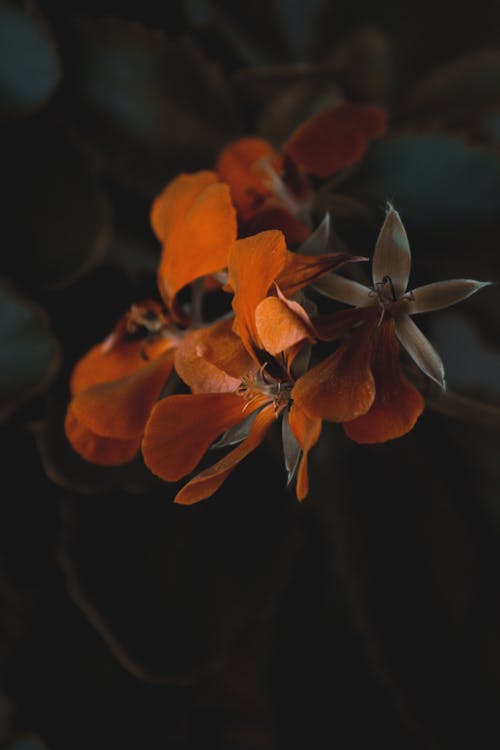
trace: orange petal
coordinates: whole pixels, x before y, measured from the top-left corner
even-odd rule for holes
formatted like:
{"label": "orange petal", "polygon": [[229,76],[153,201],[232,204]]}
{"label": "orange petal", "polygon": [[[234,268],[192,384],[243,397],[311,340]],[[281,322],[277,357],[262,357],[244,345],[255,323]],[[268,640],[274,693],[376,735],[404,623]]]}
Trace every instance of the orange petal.
{"label": "orange petal", "polygon": [[292,391],[292,397],[299,407],[305,411],[308,416],[322,418],[337,422],[344,422],[366,413],[371,406],[375,396],[375,385],[370,366],[373,339],[376,323],[366,323],[354,331],[347,341],[338,348],[336,352],[299,378]]}
{"label": "orange petal", "polygon": [[65,420],[65,431],[68,439],[73,448],[80,456],[93,463],[105,466],[114,466],[126,463],[134,459],[140,449],[140,438],[129,440],[122,440],[111,438],[106,438],[98,436],[82,424],[73,413],[71,403],[68,408]]}
{"label": "orange petal", "polygon": [[424,400],[421,394],[407,379],[403,373],[399,360],[399,347],[395,334],[394,320],[391,319],[383,322],[379,329],[378,340],[375,345],[372,367],[376,386],[376,396],[372,406],[366,414],[344,425],[345,432],[353,440],[359,443],[378,443],[402,436],[412,429],[424,408]]}
{"label": "orange petal", "polygon": [[143,342],[139,340],[122,342],[122,343],[109,351],[106,346],[106,341],[95,346],[86,353],[74,367],[70,381],[70,388],[73,395],[95,384],[113,381],[130,374],[145,365],[145,361],[141,354],[143,346]]}
{"label": "orange petal", "polygon": [[255,313],[255,318],[258,337],[264,350],[274,356],[287,350],[299,342],[306,340],[313,340],[313,332],[312,325],[307,315],[298,303],[278,297],[267,297],[258,304]]}
{"label": "orange petal", "polygon": [[387,127],[387,115],[385,111],[375,106],[358,105],[343,101],[337,106],[318,113],[305,122],[294,132],[284,148],[287,155],[303,170],[323,178],[327,178],[340,170],[351,166],[361,160],[371,140],[383,134]]}
{"label": "orange petal", "polygon": [[272,145],[263,139],[250,137],[237,140],[229,144],[219,155],[216,165],[216,170],[221,180],[230,186],[232,196],[240,217],[245,220],[253,215],[271,193],[266,183],[266,175],[259,167],[264,159],[273,164],[278,156]]}
{"label": "orange petal", "polygon": [[235,242],[229,254],[229,283],[234,291],[233,306],[236,317],[236,329],[248,351],[253,354],[255,348],[262,348],[258,335],[255,319],[255,313],[257,306],[266,296],[271,286],[284,267],[287,259],[287,250],[283,234],[279,231],[269,230]]}
{"label": "orange petal", "polygon": [[278,277],[277,282],[280,287],[287,296],[291,296],[304,287],[326,274],[339,268],[347,262],[354,262],[359,260],[360,258],[343,253],[335,253],[320,255],[305,255],[289,252],[287,255],[287,259],[285,267]]}
{"label": "orange petal", "polygon": [[201,472],[183,487],[176,497],[175,502],[179,504],[190,505],[213,495],[239,463],[262,443],[268,431],[275,420],[274,408],[272,404],[263,409],[255,418],[247,438],[217,463]]}
{"label": "orange petal", "polygon": [[314,328],[316,335],[320,340],[327,341],[331,341],[340,338],[356,325],[363,322],[377,322],[380,316],[380,311],[378,307],[367,307],[365,308],[360,308],[336,311],[331,313],[327,313],[314,318]]}
{"label": "orange petal", "polygon": [[269,229],[274,229],[282,231],[285,236],[287,245],[290,246],[297,246],[304,242],[310,235],[310,230],[284,206],[280,205],[277,200],[271,199],[262,204],[262,207],[257,210],[244,222],[243,229],[245,235],[251,235]]}
{"label": "orange petal", "polygon": [[158,285],[163,298],[176,318],[182,320],[184,315],[175,307],[175,297],[183,287],[200,277],[214,273],[226,267],[229,249],[236,239],[237,230],[235,210],[231,200],[228,186],[221,183],[216,183],[202,189],[187,207],[183,201],[184,214],[177,216],[174,228],[164,239],[161,259],[158,271]]}
{"label": "orange petal", "polygon": [[177,481],[194,469],[208,449],[218,436],[243,419],[247,412],[243,411],[247,402],[240,396],[232,393],[212,393],[208,394],[176,395],[165,398],[158,402],[152,412],[145,431],[142,447],[145,463],[154,474],[167,481]]}
{"label": "orange petal", "polygon": [[253,361],[242,344],[240,339],[232,330],[233,319],[226,319],[204,329],[197,330],[187,335],[178,348],[175,355],[175,367],[178,374],[194,393],[234,392],[240,384],[243,377],[255,367]]}
{"label": "orange petal", "polygon": [[185,216],[191,205],[200,192],[210,185],[219,181],[217,175],[211,171],[201,171],[193,174],[181,174],[169,183],[153,202],[150,215],[150,220],[154,233],[161,242],[165,241],[182,226]]}
{"label": "orange petal", "polygon": [[310,450],[318,441],[321,431],[322,421],[318,418],[311,418],[306,415],[304,411],[300,409],[296,403],[292,403],[289,413],[289,422],[291,430],[301,448],[303,453],[298,470],[296,488],[297,500],[302,501],[307,495],[309,490],[308,467],[308,454]]}
{"label": "orange petal", "polygon": [[139,370],[116,381],[97,384],[77,393],[72,402],[72,411],[76,418],[91,431],[102,437],[117,438],[124,440],[130,440],[141,436],[153,406],[160,394],[173,368],[173,352],[168,352],[161,357],[147,364]]}

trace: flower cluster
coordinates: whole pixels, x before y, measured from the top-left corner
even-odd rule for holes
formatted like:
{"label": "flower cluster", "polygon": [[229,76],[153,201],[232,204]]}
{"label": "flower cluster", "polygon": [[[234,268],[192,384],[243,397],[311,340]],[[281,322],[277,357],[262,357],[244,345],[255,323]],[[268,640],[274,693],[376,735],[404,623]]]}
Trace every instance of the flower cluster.
{"label": "flower cluster", "polygon": [[[176,503],[191,504],[211,496],[240,462],[259,445],[276,422],[280,421],[287,482],[295,482],[299,501],[308,494],[308,454],[320,437],[322,419],[341,423],[348,437],[359,443],[377,443],[400,437],[413,428],[425,405],[422,395],[405,375],[400,360],[400,344],[421,371],[444,388],[444,370],[439,356],[409,316],[459,303],[485,285],[468,279],[439,282],[407,291],[411,261],[409,243],[399,215],[390,205],[373,253],[371,287],[336,273],[339,267],[368,259],[329,250],[328,218],[314,228],[311,211],[316,182],[359,162],[372,140],[383,133],[387,122],[382,109],[345,103],[318,114],[296,129],[279,154],[267,141],[251,137],[231,143],[219,156],[214,170],[180,175],[168,184],[152,205],[151,224],[162,247],[157,276],[160,301],[145,300],[132,306],[106,340],[92,348],[75,366],[70,383],[72,395],[65,420],[66,435],[75,450],[88,461],[109,466],[129,462],[141,451],[147,468],[166,481],[178,481],[191,475],[210,448],[225,450],[222,458],[189,478],[176,496]],[[201,317],[203,294],[215,288],[228,297],[225,315],[209,323]],[[309,289],[352,307],[320,314],[309,293]],[[171,374],[175,372],[191,392],[173,393]],[[323,359],[315,352],[330,347]]]}

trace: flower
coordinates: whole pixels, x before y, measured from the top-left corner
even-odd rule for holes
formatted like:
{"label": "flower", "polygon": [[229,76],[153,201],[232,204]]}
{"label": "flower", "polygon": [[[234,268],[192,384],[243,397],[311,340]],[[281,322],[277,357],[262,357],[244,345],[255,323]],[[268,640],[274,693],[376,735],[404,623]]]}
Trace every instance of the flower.
{"label": "flower", "polygon": [[173,352],[179,341],[179,336],[156,302],[148,300],[133,306],[120,320],[111,335],[95,346],[75,365],[70,382],[71,398],[64,421],[66,435],[74,450],[87,460],[97,464],[112,466],[129,462],[138,454],[144,429],[152,407],[160,395],[173,369]]}
{"label": "flower", "polygon": [[192,390],[192,394],[167,396],[154,406],[145,431],[142,447],[145,462],[152,472],[168,481],[177,481],[192,472],[219,435],[226,433],[218,446],[238,445],[214,465],[200,472],[182,488],[175,498],[176,503],[191,504],[213,495],[242,459],[262,443],[267,432],[278,417],[283,417],[283,443],[289,482],[297,474],[297,498],[302,500],[308,493],[307,455],[321,434],[321,419],[308,417],[290,398],[295,381],[294,363],[305,343],[314,341],[314,328],[304,308],[281,291],[279,283],[293,293],[321,274],[351,259],[341,253],[317,258],[289,253],[282,232],[271,230],[237,241],[231,248],[228,260],[229,285],[234,292],[233,305],[235,316],[189,334],[176,351],[175,366],[178,373]]}
{"label": "flower", "polygon": [[314,198],[309,174],[324,179],[359,162],[362,158],[370,141],[384,133],[387,125],[386,111],[374,106],[358,105],[344,101],[314,115],[297,128],[283,147],[281,155],[267,140],[255,137],[242,138],[231,143],[220,153],[215,168],[221,179],[228,184],[242,224],[247,233],[252,234],[261,230],[273,228],[282,230],[290,243],[298,244],[306,239],[309,233],[309,216]]}
{"label": "flower", "polygon": [[162,253],[157,273],[158,287],[167,311],[158,303],[150,300],[133,306],[119,321],[113,333],[103,342],[92,348],[77,364],[72,374],[70,386],[72,395],[65,421],[66,434],[74,449],[87,460],[106,465],[117,465],[132,460],[139,451],[143,433],[152,408],[162,392],[173,369],[173,352],[186,332],[177,325],[186,326],[191,320],[178,303],[178,293],[187,285],[201,277],[226,267],[229,249],[236,239],[236,217],[227,186],[222,184],[214,173],[209,171],[181,175],[170,182],[154,202],[151,211],[151,223],[156,234],[162,242]]}
{"label": "flower", "polygon": [[[304,375],[293,389],[292,397],[309,415],[342,422],[349,437],[360,443],[382,442],[405,434],[413,427],[424,407],[423,397],[404,375],[399,362],[399,342],[421,370],[441,387],[445,388],[444,369],[441,359],[431,344],[411,319],[410,315],[442,309],[465,299],[490,283],[464,279],[441,281],[407,291],[411,262],[410,248],[405,230],[398,213],[390,205],[374,251],[372,270],[373,288],[347,278],[332,274],[315,282],[313,286],[325,296],[357,307],[345,319],[354,326],[351,337],[338,348],[336,352]],[[338,322],[334,313],[329,319],[316,324],[324,337],[338,336]]]}

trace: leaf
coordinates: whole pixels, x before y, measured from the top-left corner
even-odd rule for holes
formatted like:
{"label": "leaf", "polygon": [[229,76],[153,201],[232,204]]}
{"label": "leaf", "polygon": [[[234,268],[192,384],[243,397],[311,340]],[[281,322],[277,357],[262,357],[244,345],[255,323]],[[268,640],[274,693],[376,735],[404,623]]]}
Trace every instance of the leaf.
{"label": "leaf", "polygon": [[30,2],[17,2],[13,0],[3,0],[0,4],[0,113],[19,115],[29,113],[45,104],[58,85],[61,77],[61,66],[51,29],[34,4]]}
{"label": "leaf", "polygon": [[28,287],[56,288],[70,284],[87,272],[100,261],[106,252],[110,236],[107,204],[91,165],[75,142],[51,120],[42,118],[40,120],[20,123],[4,139],[0,147],[3,180],[10,187],[4,198],[4,235],[3,272],[11,275],[18,283]]}
{"label": "leaf", "polygon": [[170,42],[164,32],[119,19],[107,18],[102,20],[78,19],[75,24],[77,55],[72,116],[75,125],[89,143],[96,148],[105,166],[127,185],[138,188],[150,196],[158,192],[175,173],[208,167],[212,164],[218,151],[238,129],[233,105],[220,69],[205,57],[189,36]]}
{"label": "leaf", "polygon": [[496,246],[500,241],[500,157],[490,149],[468,145],[459,138],[437,133],[429,133],[421,135],[404,134],[386,138],[373,145],[365,161],[363,169],[364,189],[380,207],[390,199],[398,210],[407,228],[413,250],[417,249],[415,240],[419,240],[416,256],[430,253],[449,254],[483,252],[489,259],[498,258]]}
{"label": "leaf", "polygon": [[430,119],[451,122],[455,120],[479,122],[486,114],[500,109],[500,51],[483,51],[454,60],[432,71],[414,84],[401,105],[401,112],[405,117],[418,118],[426,120]]}
{"label": "leaf", "polygon": [[43,309],[29,300],[19,295],[5,282],[0,282],[0,422],[7,420],[20,404],[44,390],[54,378],[60,364],[60,352],[58,342],[52,332],[46,315]]}

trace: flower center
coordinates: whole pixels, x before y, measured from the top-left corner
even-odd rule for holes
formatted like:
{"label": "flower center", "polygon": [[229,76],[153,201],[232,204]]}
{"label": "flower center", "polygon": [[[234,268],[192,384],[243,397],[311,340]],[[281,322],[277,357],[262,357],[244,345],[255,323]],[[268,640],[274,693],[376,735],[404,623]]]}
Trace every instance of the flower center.
{"label": "flower center", "polygon": [[251,372],[244,376],[237,392],[247,401],[244,410],[254,401],[263,397],[269,402],[273,403],[276,416],[278,416],[289,402],[293,383],[287,381],[283,381],[273,378],[266,370],[267,365],[265,364],[256,372]]}
{"label": "flower center", "polygon": [[385,275],[380,282],[375,282],[375,288],[370,291],[370,297],[376,296],[378,304],[382,311],[382,315],[387,314],[393,317],[397,317],[405,303],[413,299],[412,293],[408,292],[398,298],[392,279],[389,275]]}

